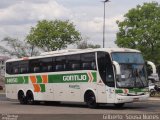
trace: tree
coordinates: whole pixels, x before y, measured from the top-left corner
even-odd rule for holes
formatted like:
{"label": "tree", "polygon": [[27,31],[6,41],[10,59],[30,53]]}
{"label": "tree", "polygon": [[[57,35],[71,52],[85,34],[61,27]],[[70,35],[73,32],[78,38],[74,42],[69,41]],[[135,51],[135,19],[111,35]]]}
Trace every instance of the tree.
{"label": "tree", "polygon": [[2,40],[1,41],[2,44],[0,46],[0,52],[4,54],[6,54],[10,56],[13,56],[19,58],[24,57],[35,56],[39,54],[38,50],[34,47],[36,46],[30,45],[31,44],[24,42],[26,41],[20,41],[20,40],[8,37],[7,37]]}
{"label": "tree", "polygon": [[78,43],[77,48],[80,49],[93,48],[100,48],[102,46],[98,45],[88,44],[87,41],[82,41]]}
{"label": "tree", "polygon": [[139,5],[135,8],[131,9],[128,13],[124,15],[125,19],[121,22],[117,21],[118,27],[119,27],[119,31],[117,34],[117,40],[114,42],[120,47],[124,47],[136,49],[140,50],[143,54],[145,58],[145,59],[150,60],[156,63],[156,64],[160,64],[160,21],[160,6],[157,2],[154,2],[150,3],[145,3],[141,6],[142,5]]}
{"label": "tree", "polygon": [[73,44],[81,40],[81,36],[80,32],[76,30],[74,24],[68,21],[69,20],[65,21],[56,20],[52,21],[42,20],[41,22],[40,20],[36,26],[31,28],[29,35],[27,35],[27,41],[31,44],[42,48],[46,51],[53,51],[59,49],[66,48],[68,44]]}

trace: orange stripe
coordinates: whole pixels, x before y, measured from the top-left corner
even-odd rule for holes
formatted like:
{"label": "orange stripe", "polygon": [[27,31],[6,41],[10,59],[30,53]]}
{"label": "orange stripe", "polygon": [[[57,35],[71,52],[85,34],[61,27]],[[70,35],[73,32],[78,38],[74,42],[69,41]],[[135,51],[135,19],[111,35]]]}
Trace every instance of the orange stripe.
{"label": "orange stripe", "polygon": [[36,83],[36,76],[30,76],[30,79],[32,83]]}
{"label": "orange stripe", "polygon": [[91,78],[90,82],[93,82],[93,77],[91,72],[89,72]]}
{"label": "orange stripe", "polygon": [[88,82],[91,82],[91,78],[92,79],[90,75],[90,72],[86,73],[88,74],[89,80]]}
{"label": "orange stripe", "polygon": [[34,88],[34,92],[40,92],[40,85],[38,84],[33,84]]}
{"label": "orange stripe", "polygon": [[43,83],[48,83],[48,75],[43,75],[41,76],[42,78]]}

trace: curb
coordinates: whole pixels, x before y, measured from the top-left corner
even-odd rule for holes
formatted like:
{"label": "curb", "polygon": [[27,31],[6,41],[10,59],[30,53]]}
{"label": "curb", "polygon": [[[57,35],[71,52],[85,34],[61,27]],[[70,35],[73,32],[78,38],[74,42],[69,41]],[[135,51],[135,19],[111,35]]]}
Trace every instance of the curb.
{"label": "curb", "polygon": [[154,101],[160,101],[160,97],[151,97],[147,100]]}

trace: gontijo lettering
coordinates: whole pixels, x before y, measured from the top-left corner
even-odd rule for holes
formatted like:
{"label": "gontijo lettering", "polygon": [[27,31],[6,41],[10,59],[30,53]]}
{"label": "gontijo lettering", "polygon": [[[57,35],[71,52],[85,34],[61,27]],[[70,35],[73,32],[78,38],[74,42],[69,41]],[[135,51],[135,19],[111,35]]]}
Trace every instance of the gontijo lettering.
{"label": "gontijo lettering", "polygon": [[67,75],[65,76],[63,76],[63,81],[83,81],[87,80],[87,76],[85,75],[68,75],[70,76]]}

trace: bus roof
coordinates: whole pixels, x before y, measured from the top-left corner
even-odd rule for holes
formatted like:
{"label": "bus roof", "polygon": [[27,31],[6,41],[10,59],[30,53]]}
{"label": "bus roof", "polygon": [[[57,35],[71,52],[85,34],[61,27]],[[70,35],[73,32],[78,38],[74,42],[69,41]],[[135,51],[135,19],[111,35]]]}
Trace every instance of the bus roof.
{"label": "bus roof", "polygon": [[14,59],[10,59],[5,62],[18,61],[31,59],[35,59],[47,57],[57,56],[68,55],[73,54],[84,53],[93,52],[100,51],[104,51],[109,53],[114,52],[141,52],[139,51],[134,49],[122,48],[100,48],[92,49],[94,48],[90,48],[86,49],[72,49],[60,50],[48,52],[41,53],[39,56],[30,57],[26,57]]}

